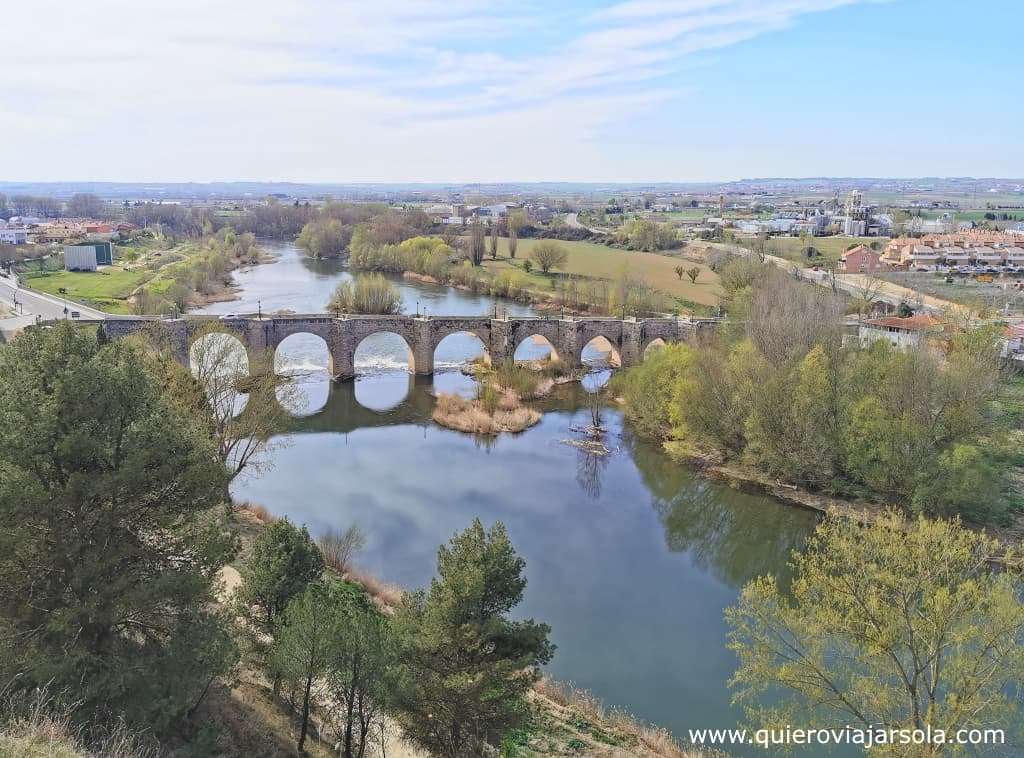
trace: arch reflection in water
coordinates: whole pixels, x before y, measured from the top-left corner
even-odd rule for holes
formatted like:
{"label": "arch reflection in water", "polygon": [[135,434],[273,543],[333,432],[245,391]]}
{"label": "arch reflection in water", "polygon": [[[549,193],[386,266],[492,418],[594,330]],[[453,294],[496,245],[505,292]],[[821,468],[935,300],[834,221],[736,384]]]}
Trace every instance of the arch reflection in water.
{"label": "arch reflection in water", "polygon": [[331,357],[327,344],[320,336],[304,333],[289,336],[280,343],[274,355],[274,369],[277,374],[288,379],[288,383],[279,385],[276,391],[278,400],[292,416],[304,416],[316,413],[323,409],[328,401],[332,382]]}
{"label": "arch reflection in water", "polygon": [[617,349],[606,337],[598,335],[589,341],[583,348],[581,352],[581,361],[589,370],[581,380],[582,387],[588,392],[596,392],[606,385],[611,377],[613,369],[621,366],[621,358]]}
{"label": "arch reflection in water", "polygon": [[403,404],[409,396],[413,388],[414,378],[412,374],[406,371],[394,370],[387,370],[374,373],[358,374],[352,382],[354,398],[360,405],[372,411],[383,412],[391,411]]}
{"label": "arch reflection in water", "polygon": [[204,390],[216,416],[226,418],[240,414],[244,409],[248,398],[246,394],[238,390],[238,382],[249,375],[250,369],[247,351],[239,339],[228,332],[213,331],[202,335],[193,341],[189,350],[190,370]]}
{"label": "arch reflection in water", "polygon": [[438,344],[434,352],[433,390],[435,394],[455,394],[468,398],[475,397],[477,390],[476,380],[471,376],[463,373],[463,368],[468,364],[481,358],[490,363],[490,358],[484,344],[478,336],[469,332],[457,332],[446,336]]}

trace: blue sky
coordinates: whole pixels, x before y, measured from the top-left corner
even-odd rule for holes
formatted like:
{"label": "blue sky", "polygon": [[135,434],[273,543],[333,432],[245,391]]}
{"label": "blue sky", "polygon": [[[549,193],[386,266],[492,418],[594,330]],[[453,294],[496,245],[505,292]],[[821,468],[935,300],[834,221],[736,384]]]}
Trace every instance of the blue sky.
{"label": "blue sky", "polygon": [[1021,30],[1024,26],[1024,5],[1016,0],[654,0],[488,3],[475,0],[290,0],[40,0],[5,10],[6,42],[0,49],[0,180],[532,181],[680,181],[772,176],[1024,176]]}

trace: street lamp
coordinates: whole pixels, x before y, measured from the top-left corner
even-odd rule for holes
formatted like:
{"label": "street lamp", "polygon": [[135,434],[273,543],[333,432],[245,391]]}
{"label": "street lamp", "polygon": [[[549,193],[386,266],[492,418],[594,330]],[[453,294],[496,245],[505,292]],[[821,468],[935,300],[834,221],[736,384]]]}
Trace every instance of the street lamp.
{"label": "street lamp", "polygon": [[258,300],[258,319],[262,320],[261,300]]}

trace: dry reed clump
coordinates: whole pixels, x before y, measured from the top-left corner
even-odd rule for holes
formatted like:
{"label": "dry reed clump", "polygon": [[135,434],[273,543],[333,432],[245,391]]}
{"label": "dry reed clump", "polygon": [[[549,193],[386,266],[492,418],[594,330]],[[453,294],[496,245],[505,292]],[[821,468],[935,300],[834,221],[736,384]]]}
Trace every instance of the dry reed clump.
{"label": "dry reed clump", "polygon": [[353,567],[343,576],[347,580],[362,587],[366,592],[378,605],[382,610],[391,611],[401,604],[404,596],[404,590],[397,585],[386,582],[363,570]]}
{"label": "dry reed clump", "polygon": [[262,523],[267,524],[278,521],[278,517],[269,511],[265,506],[247,501],[233,503],[233,508],[238,511],[243,511],[250,514]]}
{"label": "dry reed clump", "polygon": [[493,402],[493,412],[489,413],[484,400],[468,400],[457,395],[443,393],[438,395],[432,417],[437,424],[462,432],[491,435],[503,432],[519,432],[539,422],[541,413],[521,405],[516,397],[510,393],[504,393]]}
{"label": "dry reed clump", "polygon": [[534,685],[534,691],[542,697],[594,723],[601,724],[632,737],[654,755],[666,758],[713,758],[724,754],[697,748],[683,748],[667,729],[642,722],[621,709],[607,708],[601,700],[588,691],[576,687],[570,683],[557,681],[545,676]]}
{"label": "dry reed clump", "polygon": [[79,716],[80,703],[44,687],[30,692],[21,691],[9,692],[0,697],[0,756],[35,756],[51,758],[155,758],[159,753],[158,744],[150,738],[145,740],[129,731],[123,721],[115,721],[110,724],[86,726],[80,723]]}

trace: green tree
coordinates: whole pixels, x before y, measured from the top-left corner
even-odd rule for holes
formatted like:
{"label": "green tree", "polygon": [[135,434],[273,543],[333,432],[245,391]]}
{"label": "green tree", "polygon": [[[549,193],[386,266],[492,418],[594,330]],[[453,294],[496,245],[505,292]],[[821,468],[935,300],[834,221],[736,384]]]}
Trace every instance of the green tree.
{"label": "green tree", "polygon": [[538,677],[538,667],[549,661],[555,648],[548,642],[549,627],[531,620],[511,621],[506,614],[521,601],[526,582],[522,575],[525,562],[516,555],[503,525],[498,523],[487,533],[478,519],[439,550],[438,573],[429,590],[410,594],[394,619],[402,640],[403,685],[397,689],[393,710],[407,737],[433,755],[456,758],[481,755],[485,745],[497,746],[505,732],[523,722],[527,714],[526,694]]}
{"label": "green tree", "polygon": [[676,273],[678,279],[681,280],[683,276],[686,272],[686,270],[683,266],[679,265],[674,268],[674,272]]}
{"label": "green tree", "polygon": [[335,257],[341,255],[353,240],[353,228],[334,218],[321,218],[310,221],[304,225],[296,240],[296,244],[304,250],[310,257],[317,258]]}
{"label": "green tree", "polygon": [[[773,577],[761,577],[746,585],[737,605],[727,610],[731,648],[739,656],[739,667],[730,683],[752,720],[765,727],[797,726],[838,727],[849,724],[865,728],[955,729],[1021,725],[1015,693],[1024,677],[1024,584],[1017,570],[997,571],[989,563],[1004,553],[1003,545],[981,533],[964,529],[957,522],[917,520],[909,524],[893,513],[865,527],[853,519],[826,518],[803,553],[794,555],[792,593],[784,593]],[[757,698],[768,689],[783,691],[783,701],[771,708],[757,706]],[[912,753],[898,754],[945,755],[942,748],[927,745]]]}
{"label": "green tree", "polygon": [[228,670],[234,653],[223,619],[212,610],[217,570],[231,557],[235,545],[219,521],[217,508],[227,475],[219,463],[208,425],[163,395],[159,369],[147,352],[127,340],[100,345],[93,331],[62,324],[51,329],[30,331],[0,349],[0,548],[0,623],[2,646],[24,685],[55,683],[72,691],[91,712],[114,710],[159,731],[196,704],[213,677]]}
{"label": "green tree", "polygon": [[688,277],[691,281],[691,283],[695,284],[699,276],[701,271],[699,267],[695,266],[687,270],[686,273]]}
{"label": "green tree", "polygon": [[490,226],[490,239],[489,250],[492,260],[496,260],[498,256],[498,225],[496,221],[493,221]]}
{"label": "green tree", "polygon": [[338,630],[330,648],[326,681],[333,702],[337,704],[336,739],[345,758],[363,758],[382,722],[389,695],[396,685],[397,651],[389,620],[372,606],[363,592],[359,591],[350,594],[341,605]]}
{"label": "green tree", "polygon": [[[265,525],[254,542],[251,555],[242,572],[242,582],[236,595],[236,601],[242,617],[246,619],[253,633],[252,638],[253,647],[262,658],[267,659],[267,640],[271,638],[291,600],[303,592],[309,584],[319,579],[324,569],[323,557],[304,526],[300,530],[286,518]],[[276,668],[273,672],[275,693],[279,689],[281,673]]]}
{"label": "green tree", "polygon": [[402,299],[398,288],[380,274],[359,275],[355,280],[350,280],[339,283],[332,294],[327,307],[328,312],[338,315],[347,313],[352,314],[399,314],[402,310]]}
{"label": "green tree", "polygon": [[552,240],[540,240],[533,248],[530,252],[530,257],[541,269],[546,275],[551,269],[563,267],[568,257],[568,255],[563,246]]}
{"label": "green tree", "polygon": [[519,233],[526,222],[525,215],[521,210],[509,211],[507,222],[509,241],[509,250],[510,258],[514,259],[516,255]]}
{"label": "green tree", "polygon": [[308,586],[289,602],[277,624],[271,655],[272,666],[275,672],[301,691],[300,728],[297,744],[298,753],[302,754],[307,736],[311,711],[316,702],[319,686],[314,691],[314,683],[326,675],[329,669],[331,647],[339,632],[339,617],[333,584],[314,583]]}

